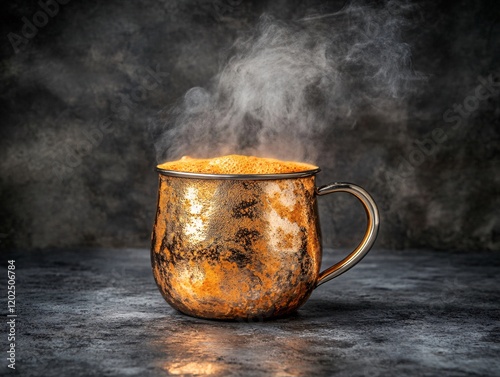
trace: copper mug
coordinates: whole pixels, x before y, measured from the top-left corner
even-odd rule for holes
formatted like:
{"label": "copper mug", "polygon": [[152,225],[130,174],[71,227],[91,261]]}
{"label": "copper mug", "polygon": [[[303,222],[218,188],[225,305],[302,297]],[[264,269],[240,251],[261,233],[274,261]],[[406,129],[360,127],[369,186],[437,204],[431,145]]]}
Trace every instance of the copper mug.
{"label": "copper mug", "polygon": [[[152,237],[151,259],[154,278],[164,298],[173,308],[192,316],[211,319],[260,319],[284,316],[294,311],[304,304],[315,288],[347,271],[356,264],[368,253],[376,238],[379,226],[378,209],[372,197],[361,187],[348,183],[334,183],[317,188],[314,179],[320,169],[284,174],[231,175],[187,173],[157,168],[159,175],[159,188],[156,217]],[[359,199],[365,208],[368,220],[367,230],[359,246],[340,262],[320,272],[322,254],[316,197],[336,192],[347,192]]]}

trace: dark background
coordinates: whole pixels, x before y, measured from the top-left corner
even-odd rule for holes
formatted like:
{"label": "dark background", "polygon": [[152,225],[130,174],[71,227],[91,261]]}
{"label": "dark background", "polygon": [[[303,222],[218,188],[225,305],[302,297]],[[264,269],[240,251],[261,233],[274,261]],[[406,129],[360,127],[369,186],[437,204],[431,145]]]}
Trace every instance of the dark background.
{"label": "dark background", "polygon": [[[23,17],[31,21],[41,8],[37,1],[2,2],[0,122],[0,240],[2,248],[95,247],[148,247],[156,201],[157,178],[154,169],[156,161],[149,125],[191,87],[204,85],[219,69],[221,58],[239,34],[253,27],[263,11],[282,19],[296,19],[308,14],[310,7],[321,13],[340,9],[345,2],[220,0],[216,1],[73,1],[59,7],[59,11],[15,52],[8,36],[12,32],[22,37]],[[398,110],[381,118],[364,117],[350,129],[332,127],[328,137],[316,147],[321,152],[318,164],[323,170],[319,177],[319,185],[334,181],[351,181],[365,187],[380,205],[382,225],[377,247],[402,249],[427,247],[437,249],[500,250],[499,190],[500,138],[500,88],[495,88],[482,100],[473,99],[480,77],[498,82],[500,75],[500,9],[498,1],[419,1],[404,37],[413,49],[413,67],[427,76],[427,83],[410,98],[400,103]],[[320,200],[325,246],[350,249],[361,237],[365,219],[361,206],[346,194]],[[448,122],[443,118],[448,110],[469,100],[469,111]],[[152,82],[148,69],[161,71],[156,85],[143,90],[145,81]],[[428,143],[433,134],[442,136],[439,142]]]}

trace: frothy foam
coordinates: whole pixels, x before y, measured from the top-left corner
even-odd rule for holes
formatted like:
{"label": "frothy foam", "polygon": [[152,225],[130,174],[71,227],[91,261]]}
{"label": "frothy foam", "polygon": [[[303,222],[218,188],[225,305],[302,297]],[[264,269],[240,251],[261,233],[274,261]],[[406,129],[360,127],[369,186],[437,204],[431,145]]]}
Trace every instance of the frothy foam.
{"label": "frothy foam", "polygon": [[180,160],[168,162],[158,165],[160,169],[194,173],[213,174],[270,174],[291,173],[317,169],[317,166],[301,162],[287,161],[281,161],[277,159],[238,155],[229,155],[208,159],[197,159],[186,156],[182,157]]}

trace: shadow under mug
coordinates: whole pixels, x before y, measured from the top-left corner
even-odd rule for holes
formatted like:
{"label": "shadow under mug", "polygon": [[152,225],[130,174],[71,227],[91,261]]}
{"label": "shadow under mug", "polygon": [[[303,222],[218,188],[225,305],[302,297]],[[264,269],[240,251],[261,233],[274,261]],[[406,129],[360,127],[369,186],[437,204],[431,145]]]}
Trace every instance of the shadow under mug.
{"label": "shadow under mug", "polygon": [[[156,168],[159,173],[159,188],[156,217],[152,235],[151,259],[154,278],[164,298],[173,308],[192,316],[211,319],[261,319],[284,316],[296,310],[305,302],[316,287],[344,273],[360,261],[368,252],[375,241],[379,226],[378,208],[372,198],[362,187],[349,183],[334,183],[317,188],[314,179],[320,169],[281,174],[233,175],[187,173]],[[367,229],[361,243],[344,259],[320,273],[322,253],[317,205],[317,197],[336,192],[348,192],[360,200],[367,214]]]}

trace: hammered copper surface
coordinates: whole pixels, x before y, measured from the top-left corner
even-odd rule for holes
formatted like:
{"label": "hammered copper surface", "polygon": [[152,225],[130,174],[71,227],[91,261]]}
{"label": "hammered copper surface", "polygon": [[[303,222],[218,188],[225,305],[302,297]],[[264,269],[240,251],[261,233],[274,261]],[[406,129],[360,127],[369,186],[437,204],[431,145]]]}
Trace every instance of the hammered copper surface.
{"label": "hammered copper surface", "polygon": [[294,311],[306,301],[316,284],[319,272],[321,257],[315,190],[315,177],[261,181],[241,180],[206,180],[160,175],[158,203],[155,223],[152,236],[152,266],[155,279],[163,296],[170,305],[187,314],[199,317],[216,319],[261,318],[277,317]]}

